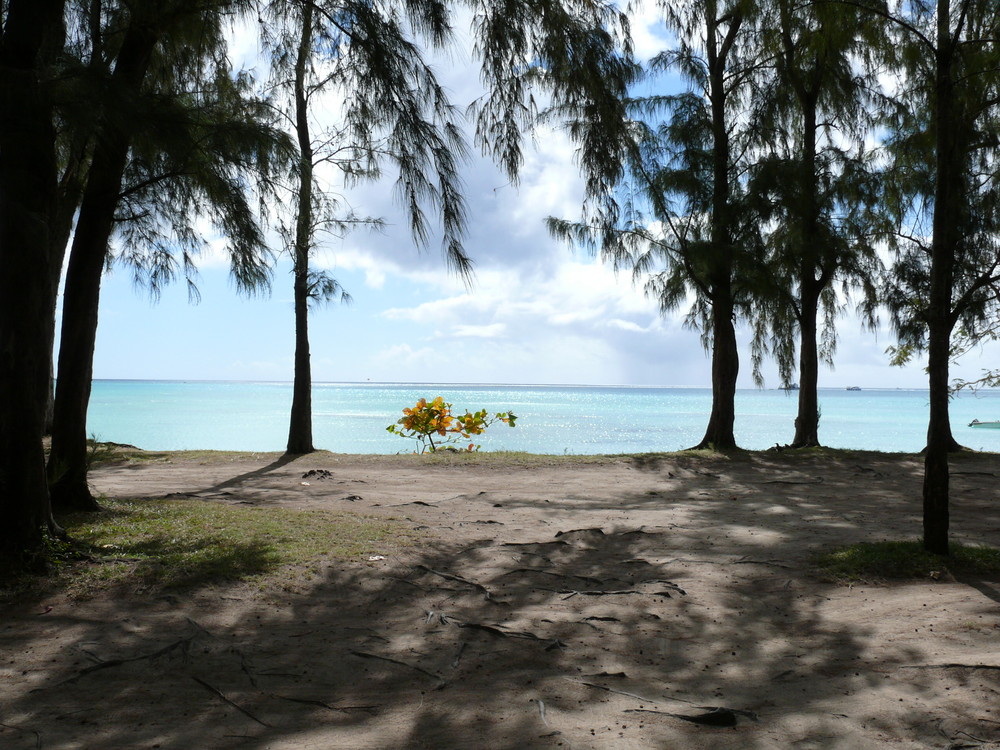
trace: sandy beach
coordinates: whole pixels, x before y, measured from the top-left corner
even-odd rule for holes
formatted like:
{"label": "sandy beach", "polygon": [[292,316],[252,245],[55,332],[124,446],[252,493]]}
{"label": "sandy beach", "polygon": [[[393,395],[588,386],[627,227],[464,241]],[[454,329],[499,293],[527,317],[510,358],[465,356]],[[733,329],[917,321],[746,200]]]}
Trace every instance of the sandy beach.
{"label": "sandy beach", "polygon": [[[946,573],[904,583],[835,584],[816,577],[810,562],[817,553],[854,542],[914,539],[920,535],[920,457],[856,452],[774,453],[728,456],[679,454],[637,457],[365,456],[319,453],[288,461],[277,455],[159,455],[146,461],[104,465],[92,473],[93,488],[111,498],[196,497],[208,502],[338,510],[395,518],[425,535],[423,544],[347,562],[321,562],[286,590],[255,590],[243,583],[211,587],[189,595],[104,596],[82,601],[55,595],[1,606],[0,746],[8,750],[83,748],[261,748],[285,749],[496,748],[1000,748],[1000,581],[955,579]],[[997,544],[1000,540],[999,455],[967,453],[953,462],[952,532],[955,542]]]}

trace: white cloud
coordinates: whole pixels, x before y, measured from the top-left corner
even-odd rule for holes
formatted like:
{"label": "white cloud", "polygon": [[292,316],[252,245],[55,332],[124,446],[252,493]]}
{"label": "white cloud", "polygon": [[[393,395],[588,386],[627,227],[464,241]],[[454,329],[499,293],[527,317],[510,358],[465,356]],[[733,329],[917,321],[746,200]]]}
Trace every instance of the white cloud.
{"label": "white cloud", "polygon": [[664,13],[655,0],[645,0],[633,4],[633,12],[631,16],[631,29],[636,57],[641,61],[645,62],[668,47],[671,42],[671,38],[666,29],[664,21]]}
{"label": "white cloud", "polygon": [[502,323],[495,323],[487,325],[459,325],[454,327],[451,333],[452,336],[463,338],[471,338],[494,339],[504,336],[507,327]]}
{"label": "white cloud", "polygon": [[617,319],[611,319],[604,324],[612,328],[639,333],[646,332],[650,329],[641,326],[632,321]]}
{"label": "white cloud", "polygon": [[384,286],[389,264],[374,257],[357,246],[339,240],[340,248],[335,248],[328,245],[321,245],[316,252],[312,263],[315,268],[323,269],[334,273],[338,270],[355,270],[363,272],[366,287],[373,290],[381,290]]}

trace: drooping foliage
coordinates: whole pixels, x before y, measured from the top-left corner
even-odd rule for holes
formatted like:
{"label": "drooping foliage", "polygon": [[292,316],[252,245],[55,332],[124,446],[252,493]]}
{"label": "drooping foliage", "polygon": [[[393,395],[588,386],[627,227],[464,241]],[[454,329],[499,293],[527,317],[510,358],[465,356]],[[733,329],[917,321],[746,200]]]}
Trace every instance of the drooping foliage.
{"label": "drooping foliage", "polygon": [[892,161],[886,203],[893,230],[891,237],[896,260],[887,281],[885,296],[901,345],[896,355],[903,362],[915,351],[927,351],[930,407],[924,476],[924,546],[938,555],[948,553],[949,507],[949,451],[954,447],[948,409],[950,395],[949,364],[956,351],[953,337],[958,327],[960,349],[990,330],[1000,309],[1000,246],[997,219],[997,160],[1000,137],[1000,6],[987,0],[927,0],[885,8],[875,5],[870,12],[886,21],[894,34],[894,44],[887,48],[887,58],[900,78],[887,146]]}
{"label": "drooping foliage", "polygon": [[[65,282],[51,449],[47,468],[54,502],[69,507],[96,508],[87,485],[86,419],[97,330],[101,276],[112,261],[111,242],[115,239],[119,255],[155,293],[182,268],[193,294],[194,258],[207,242],[202,233],[205,220],[225,237],[238,289],[258,289],[268,281],[266,244],[251,197],[253,184],[264,184],[283,148],[280,135],[267,126],[262,103],[250,99],[246,82],[233,75],[226,55],[226,14],[247,9],[239,3],[225,0],[209,3],[179,0],[166,3],[90,2],[86,22],[71,27],[94,38],[76,45],[91,55],[75,65],[91,95],[91,113],[80,123],[73,118],[81,106],[71,86],[63,86],[68,96],[62,123],[68,156],[74,154],[72,144],[86,140],[90,145],[78,193],[64,192],[65,200],[79,199],[79,206],[64,206],[63,214],[77,213]],[[75,130],[85,125],[89,130],[81,136]]]}
{"label": "drooping foliage", "polygon": [[582,223],[551,219],[550,230],[556,235],[597,250],[619,267],[630,267],[665,313],[693,299],[687,321],[701,330],[705,347],[711,350],[713,405],[701,446],[734,447],[735,394],[739,363],[735,324],[751,300],[749,267],[759,244],[758,231],[746,204],[746,176],[752,124],[744,117],[755,70],[760,63],[752,31],[757,5],[745,0],[694,0],[683,4],[660,3],[667,27],[678,36],[677,47],[660,52],[649,64],[650,73],[680,72],[688,86],[682,93],[628,99],[627,120],[612,124],[612,143],[629,138],[616,153],[622,170],[614,192],[606,190]]}
{"label": "drooping foliage", "polygon": [[[430,57],[454,48],[453,26],[456,15],[470,15],[474,49],[468,51],[479,60],[484,92],[473,108],[477,143],[515,180],[521,163],[523,133],[534,125],[538,112],[535,96],[547,96],[560,107],[604,117],[609,108],[620,108],[626,83],[618,81],[631,70],[620,51],[627,36],[622,17],[609,2],[449,2],[445,0],[375,3],[358,0],[332,0],[328,2],[272,2],[262,23],[262,36],[270,53],[275,104],[299,145],[297,165],[290,184],[287,218],[282,235],[293,264],[296,317],[295,374],[287,451],[298,454],[312,451],[311,376],[307,297],[325,288],[342,297],[343,291],[335,279],[310,267],[310,259],[323,231],[339,235],[361,226],[378,227],[382,218],[356,216],[346,196],[360,181],[395,174],[396,199],[404,209],[415,245],[424,246],[439,233],[448,266],[471,283],[473,262],[462,244],[468,218],[459,169],[468,152],[461,114],[437,79]],[[582,139],[581,161],[595,196],[612,181],[617,164],[584,126],[575,133]]]}
{"label": "drooping foliage", "polygon": [[880,42],[883,27],[854,6],[836,3],[795,4],[786,0],[772,0],[761,5],[759,37],[768,54],[752,104],[757,120],[749,190],[752,208],[766,234],[765,248],[756,270],[761,286],[754,300],[753,360],[758,383],[760,363],[766,351],[774,355],[783,385],[798,380],[798,406],[792,447],[819,446],[818,370],[821,361],[832,366],[836,343],[835,321],[853,287],[862,291],[862,307],[870,323],[876,300],[875,287],[880,265],[873,246],[872,210],[876,200],[873,158],[865,143],[880,104],[872,52]]}

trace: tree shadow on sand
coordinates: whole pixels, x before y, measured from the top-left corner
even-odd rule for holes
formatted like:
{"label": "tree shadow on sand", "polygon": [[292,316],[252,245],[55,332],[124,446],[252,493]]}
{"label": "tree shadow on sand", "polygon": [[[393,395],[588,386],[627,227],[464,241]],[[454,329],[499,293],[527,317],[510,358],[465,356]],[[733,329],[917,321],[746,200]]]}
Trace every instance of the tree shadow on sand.
{"label": "tree shadow on sand", "polygon": [[[54,630],[71,633],[73,648],[54,654],[45,670],[19,678],[18,695],[5,703],[0,738],[5,747],[318,748],[601,748],[629,747],[742,748],[863,746],[938,740],[962,733],[1000,738],[1000,728],[975,723],[973,711],[999,693],[998,673],[926,668],[926,655],[909,641],[874,643],[880,624],[864,614],[881,590],[851,590],[820,580],[802,569],[807,557],[828,539],[867,540],[873,528],[911,523],[914,499],[898,495],[872,508],[854,481],[827,490],[843,494],[852,485],[858,503],[825,508],[795,483],[820,476],[798,466],[765,466],[735,499],[728,491],[687,497],[693,489],[673,480],[694,469],[719,476],[719,487],[731,485],[724,466],[696,462],[650,465],[650,489],[628,495],[504,499],[504,506],[523,508],[542,501],[559,533],[536,524],[518,541],[502,543],[490,538],[426,549],[399,561],[328,565],[303,588],[256,598],[236,587],[179,599],[125,600],[44,615],[13,613],[4,636],[9,646],[44,652]],[[560,502],[585,517],[588,509],[631,509],[639,514],[634,523],[590,528],[558,515]],[[865,710],[865,695],[890,690],[901,697],[899,714]],[[950,685],[970,703],[964,714],[927,706]],[[731,710],[732,726],[709,726],[687,721],[716,706]],[[849,596],[846,616],[831,616],[830,602]],[[686,502],[684,518],[671,516],[671,503]]]}

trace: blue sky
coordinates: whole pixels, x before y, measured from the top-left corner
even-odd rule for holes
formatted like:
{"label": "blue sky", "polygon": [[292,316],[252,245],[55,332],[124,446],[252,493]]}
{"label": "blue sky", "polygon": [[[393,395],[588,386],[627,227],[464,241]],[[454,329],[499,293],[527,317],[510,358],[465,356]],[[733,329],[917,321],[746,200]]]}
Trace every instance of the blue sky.
{"label": "blue sky", "polygon": [[[384,217],[388,225],[384,234],[359,233],[325,242],[317,257],[354,298],[351,305],[335,304],[315,310],[311,318],[313,375],[315,381],[468,382],[708,386],[711,366],[697,332],[683,327],[683,312],[663,318],[627,274],[619,277],[598,260],[549,238],[543,223],[546,216],[578,217],[582,190],[570,142],[559,132],[543,132],[527,155],[519,186],[513,187],[486,160],[475,158],[463,170],[471,220],[466,245],[477,266],[476,282],[470,290],[448,270],[435,246],[421,253],[413,246],[404,218],[393,203],[391,181],[351,190],[350,201],[359,213]],[[276,268],[272,294],[250,300],[237,295],[229,282],[224,256],[209,251],[200,261],[201,304],[189,305],[183,284],[167,288],[157,304],[133,285],[127,271],[117,269],[104,279],[94,375],[98,378],[161,379],[290,380],[292,376],[293,326],[290,266],[284,258]],[[821,370],[820,387],[926,387],[921,362],[903,369],[890,367],[884,349],[893,342],[889,332],[867,333],[853,317],[841,320],[836,370]],[[475,69],[458,60],[443,63],[439,71],[457,103],[467,103],[478,92]],[[635,19],[639,55],[648,57],[659,50],[660,34],[652,14]],[[973,352],[955,374],[974,377],[993,357]],[[252,62],[256,53],[250,35],[237,40],[237,56]],[[740,387],[752,387],[748,353],[745,349]],[[780,385],[773,366],[765,367],[766,388]]]}

